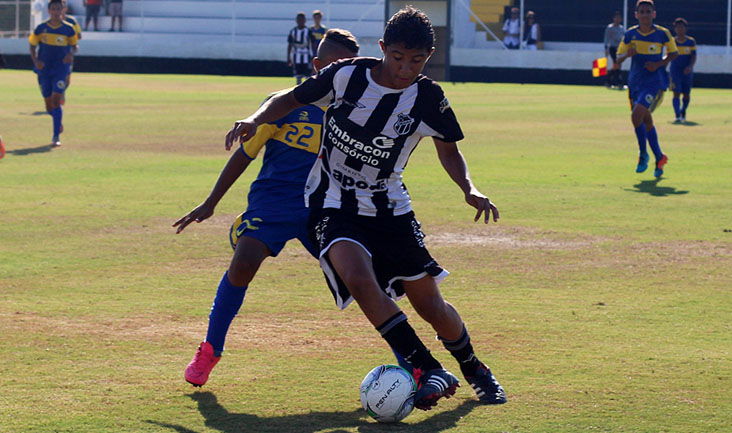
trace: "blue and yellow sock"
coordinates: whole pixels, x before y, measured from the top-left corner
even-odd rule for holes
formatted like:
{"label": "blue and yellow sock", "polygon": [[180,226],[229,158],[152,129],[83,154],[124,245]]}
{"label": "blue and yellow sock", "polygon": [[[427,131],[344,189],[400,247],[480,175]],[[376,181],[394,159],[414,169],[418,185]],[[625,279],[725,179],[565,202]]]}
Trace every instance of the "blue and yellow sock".
{"label": "blue and yellow sock", "polygon": [[672,101],[673,108],[677,119],[678,118],[681,116],[680,98],[673,98]]}
{"label": "blue and yellow sock", "polygon": [[54,137],[58,137],[61,132],[61,128],[63,112],[61,106],[55,108],[50,111],[53,121],[53,133]]}
{"label": "blue and yellow sock", "polygon": [[223,277],[219,285],[209,317],[209,324],[206,339],[213,347],[215,356],[220,356],[224,349],[225,338],[230,325],[243,303],[244,297],[248,286],[239,287],[232,285],[228,278],[228,272],[226,272]]}
{"label": "blue and yellow sock", "polygon": [[642,124],[636,128],[635,127],[635,131],[637,138],[639,146],[640,156],[647,155],[646,141],[647,139],[646,129],[644,124]]}
{"label": "blue and yellow sock", "polygon": [[653,126],[647,133],[648,142],[652,150],[657,161],[661,159],[663,155],[661,151],[656,130]]}

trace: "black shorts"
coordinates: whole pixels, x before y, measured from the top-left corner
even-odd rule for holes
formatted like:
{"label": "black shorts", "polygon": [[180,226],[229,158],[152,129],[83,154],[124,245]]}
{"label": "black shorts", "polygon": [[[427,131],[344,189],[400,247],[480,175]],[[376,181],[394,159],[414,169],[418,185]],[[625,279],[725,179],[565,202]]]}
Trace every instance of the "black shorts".
{"label": "black shorts", "polygon": [[319,257],[320,264],[335,301],[339,308],[344,309],[353,301],[349,291],[334,270],[327,254],[329,247],[339,241],[351,241],[362,247],[371,257],[378,283],[384,292],[395,300],[404,296],[402,281],[411,281],[420,279],[428,275],[433,277],[439,284],[448,274],[429,253],[424,244],[424,234],[421,229],[421,225],[416,219],[413,212],[399,216],[377,217],[362,216],[344,212],[337,209],[324,209],[311,214],[309,229],[311,239],[320,252]]}
{"label": "black shorts", "polygon": [[312,69],[311,68],[309,64],[295,64],[293,68],[293,76],[296,77],[300,76],[303,77],[308,77],[312,75],[313,75]]}
{"label": "black shorts", "polygon": [[99,14],[100,9],[100,5],[87,5],[86,8],[86,17],[92,18],[91,17],[97,18]]}

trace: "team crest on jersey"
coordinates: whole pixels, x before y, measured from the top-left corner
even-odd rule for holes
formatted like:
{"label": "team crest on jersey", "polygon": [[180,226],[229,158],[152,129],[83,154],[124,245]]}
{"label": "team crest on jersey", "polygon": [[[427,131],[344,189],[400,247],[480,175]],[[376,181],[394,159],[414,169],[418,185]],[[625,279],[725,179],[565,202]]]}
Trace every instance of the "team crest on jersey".
{"label": "team crest on jersey", "polygon": [[62,36],[58,36],[56,39],[57,46],[58,45],[63,45],[65,41],[64,37]]}
{"label": "team crest on jersey", "polygon": [[400,135],[404,135],[408,134],[414,121],[414,119],[407,114],[402,113],[398,115],[397,121],[394,123],[393,127],[396,133]]}
{"label": "team crest on jersey", "polygon": [[440,113],[444,113],[446,110],[450,108],[450,104],[447,98],[448,97],[444,97],[442,101],[440,103],[439,109]]}
{"label": "team crest on jersey", "polygon": [[656,44],[650,44],[648,47],[649,53],[651,54],[655,54],[660,52],[659,46]]}

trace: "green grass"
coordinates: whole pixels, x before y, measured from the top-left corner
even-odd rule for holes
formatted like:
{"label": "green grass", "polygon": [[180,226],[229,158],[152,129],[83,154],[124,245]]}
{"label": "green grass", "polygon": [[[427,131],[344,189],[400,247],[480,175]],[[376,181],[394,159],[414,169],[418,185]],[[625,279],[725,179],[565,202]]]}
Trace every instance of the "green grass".
{"label": "green grass", "polygon": [[[263,265],[230,332],[225,356],[202,391],[183,382],[182,372],[205,333],[208,310],[220,278],[229,261],[228,226],[245,205],[246,193],[261,163],[257,160],[220,204],[213,219],[175,235],[170,224],[204,199],[229,155],[223,148],[223,137],[233,121],[252,112],[266,93],[291,85],[291,79],[146,75],[74,74],[65,109],[63,147],[49,150],[51,126],[31,72],[0,71],[0,131],[8,152],[0,164],[0,328],[4,333],[0,432],[435,432],[728,432],[732,401],[732,291],[732,175],[732,90],[695,89],[687,126],[673,125],[669,100],[654,115],[663,149],[671,157],[663,180],[634,173],[637,145],[630,125],[626,94],[598,87],[444,84],[467,138],[460,144],[476,184],[499,206],[502,220],[496,225],[473,224],[473,213],[440,166],[428,140],[413,154],[405,177],[433,254],[452,274],[440,288],[465,319],[480,357],[490,364],[507,391],[510,403],[500,407],[479,406],[467,385],[430,413],[416,412],[396,427],[377,425],[359,408],[358,383],[373,366],[392,361],[385,344],[355,306],[337,312],[316,263],[295,242]],[[402,303],[418,333],[444,364],[455,371],[456,365],[409,306]]]}

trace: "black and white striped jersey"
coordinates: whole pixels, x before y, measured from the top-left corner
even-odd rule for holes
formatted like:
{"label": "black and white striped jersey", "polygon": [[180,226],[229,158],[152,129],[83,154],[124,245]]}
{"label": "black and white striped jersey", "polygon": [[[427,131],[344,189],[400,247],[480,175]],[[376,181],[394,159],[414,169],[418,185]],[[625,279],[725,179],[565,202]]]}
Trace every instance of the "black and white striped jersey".
{"label": "black and white striped jersey", "polygon": [[357,58],[345,60],[332,64],[294,90],[295,99],[304,104],[329,105],[324,120],[320,153],[309,175],[305,190],[306,204],[312,208],[335,208],[365,216],[384,216],[405,214],[411,211],[411,200],[401,178],[410,156],[423,136],[433,136],[447,142],[455,142],[464,138],[461,129],[446,97],[438,84],[424,75],[419,75],[409,87],[404,89],[390,89],[377,84],[371,77],[371,69],[381,62],[377,58]]}
{"label": "black and white striped jersey", "polygon": [[295,27],[289,32],[288,39],[288,43],[292,44],[292,49],[290,53],[290,61],[296,64],[309,64],[313,56],[312,46],[315,41],[315,37],[312,31],[309,27],[303,27],[302,29]]}

